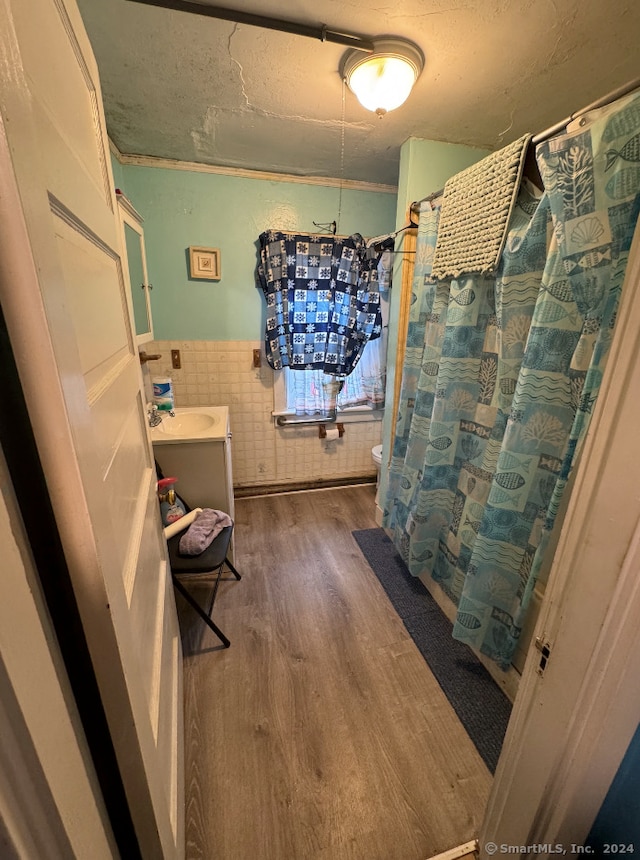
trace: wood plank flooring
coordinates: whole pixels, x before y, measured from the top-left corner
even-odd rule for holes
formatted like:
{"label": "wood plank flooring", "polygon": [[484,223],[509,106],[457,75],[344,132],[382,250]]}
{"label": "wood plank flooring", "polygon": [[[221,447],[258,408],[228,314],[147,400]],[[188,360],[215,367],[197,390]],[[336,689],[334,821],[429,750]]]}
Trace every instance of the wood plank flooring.
{"label": "wood plank flooring", "polygon": [[233,643],[221,651],[214,635],[181,603],[185,661],[187,860],[422,860],[477,837],[492,778],[351,536],[351,530],[374,527],[374,485],[241,499],[236,504],[236,564],[243,580],[222,582],[212,617]]}

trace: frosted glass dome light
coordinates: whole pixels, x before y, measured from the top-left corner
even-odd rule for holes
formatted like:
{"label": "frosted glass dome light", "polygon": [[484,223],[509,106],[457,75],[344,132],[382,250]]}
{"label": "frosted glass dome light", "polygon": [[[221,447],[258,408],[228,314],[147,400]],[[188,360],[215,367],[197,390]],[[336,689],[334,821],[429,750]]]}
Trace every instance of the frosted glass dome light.
{"label": "frosted glass dome light", "polygon": [[343,77],[360,102],[365,108],[382,116],[389,111],[397,108],[405,102],[424,66],[424,58],[419,48],[411,43],[400,39],[374,40],[374,52],[369,54],[356,50],[348,52],[343,61]]}

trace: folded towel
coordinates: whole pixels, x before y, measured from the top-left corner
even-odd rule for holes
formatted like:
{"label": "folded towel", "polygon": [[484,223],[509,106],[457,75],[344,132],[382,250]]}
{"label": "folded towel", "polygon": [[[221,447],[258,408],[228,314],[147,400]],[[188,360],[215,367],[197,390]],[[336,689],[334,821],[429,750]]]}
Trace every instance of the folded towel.
{"label": "folded towel", "polygon": [[233,521],[227,513],[219,510],[204,508],[195,521],[186,531],[181,538],[179,544],[179,551],[182,555],[195,556],[201,554],[213,541],[224,528],[233,525]]}
{"label": "folded towel", "polygon": [[502,254],[512,212],[517,199],[527,150],[532,135],[528,134],[452,177],[445,185],[431,276],[436,279],[457,278],[464,274],[475,273],[490,274],[496,270]]}

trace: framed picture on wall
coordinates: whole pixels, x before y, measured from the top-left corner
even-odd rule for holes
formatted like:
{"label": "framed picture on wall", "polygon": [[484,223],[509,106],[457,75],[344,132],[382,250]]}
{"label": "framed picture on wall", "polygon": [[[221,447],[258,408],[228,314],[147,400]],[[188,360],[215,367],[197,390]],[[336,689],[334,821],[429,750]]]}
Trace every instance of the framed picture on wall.
{"label": "framed picture on wall", "polygon": [[197,246],[189,246],[190,278],[195,279],[220,280],[221,276],[221,270],[220,249]]}

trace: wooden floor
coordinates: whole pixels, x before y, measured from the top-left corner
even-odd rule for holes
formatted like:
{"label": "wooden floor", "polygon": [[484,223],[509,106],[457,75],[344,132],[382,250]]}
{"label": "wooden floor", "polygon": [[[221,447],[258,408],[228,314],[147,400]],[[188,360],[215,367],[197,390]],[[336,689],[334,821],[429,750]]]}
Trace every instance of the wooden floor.
{"label": "wooden floor", "polygon": [[228,650],[220,650],[215,637],[181,601],[185,662],[187,859],[194,860],[423,860],[477,837],[491,782],[490,775],[350,534],[355,529],[375,527],[373,485],[242,499],[236,503],[236,563],[243,580],[222,582],[212,617],[233,642]]}

